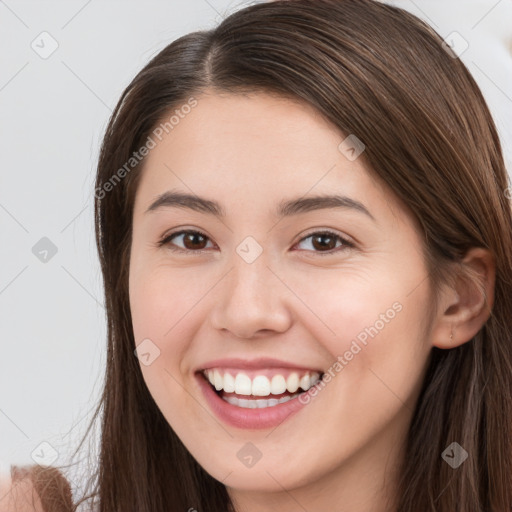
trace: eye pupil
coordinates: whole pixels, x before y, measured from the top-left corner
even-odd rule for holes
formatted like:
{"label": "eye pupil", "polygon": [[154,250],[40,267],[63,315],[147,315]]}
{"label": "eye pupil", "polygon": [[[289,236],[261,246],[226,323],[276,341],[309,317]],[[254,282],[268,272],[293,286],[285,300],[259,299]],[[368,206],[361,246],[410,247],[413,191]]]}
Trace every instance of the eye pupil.
{"label": "eye pupil", "polygon": [[[315,249],[325,249],[326,247],[329,249],[334,249],[336,245],[336,238],[329,234],[318,234],[320,235],[313,236],[313,247],[315,247]],[[325,239],[329,240],[331,242],[326,244]],[[321,240],[321,242],[317,245],[317,240]]]}
{"label": "eye pupil", "polygon": [[[205,237],[203,236],[199,233],[193,232],[189,232],[184,235],[183,244],[184,242],[185,247],[195,249],[193,248],[198,249],[197,248],[201,249],[204,247],[198,247],[197,243],[198,239],[203,239],[203,243],[204,243]],[[192,242],[192,243],[191,247],[187,247],[187,242]],[[199,242],[199,245],[201,245],[201,242]]]}

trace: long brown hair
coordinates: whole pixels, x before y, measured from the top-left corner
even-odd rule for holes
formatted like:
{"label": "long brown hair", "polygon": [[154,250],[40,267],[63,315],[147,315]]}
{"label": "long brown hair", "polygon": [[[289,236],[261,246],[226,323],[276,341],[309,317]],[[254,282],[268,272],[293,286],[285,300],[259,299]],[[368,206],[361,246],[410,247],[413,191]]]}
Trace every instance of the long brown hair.
{"label": "long brown hair", "polygon": [[[512,508],[512,217],[507,191],[509,185],[496,128],[479,88],[462,62],[443,47],[441,38],[430,27],[406,11],[372,0],[290,0],[258,4],[234,13],[213,30],[190,33],[167,46],[146,65],[124,91],[105,132],[97,172],[95,210],[97,245],[103,275],[108,327],[107,361],[104,391],[93,421],[101,417],[101,445],[94,490],[101,512],[163,512],[189,510],[224,512],[233,508],[225,487],[200,467],[165,420],[145,385],[136,356],[128,296],[128,277],[134,197],[143,162],[130,161],[163,120],[207,88],[223,92],[261,91],[308,102],[345,134],[355,134],[365,145],[364,162],[412,211],[423,231],[424,251],[433,288],[450,277],[469,247],[490,249],[496,264],[495,298],[491,316],[472,341],[448,350],[433,348],[431,360],[410,428],[400,483],[397,512],[510,512]],[[468,460],[455,470],[445,463],[440,453],[455,440],[469,453]]]}

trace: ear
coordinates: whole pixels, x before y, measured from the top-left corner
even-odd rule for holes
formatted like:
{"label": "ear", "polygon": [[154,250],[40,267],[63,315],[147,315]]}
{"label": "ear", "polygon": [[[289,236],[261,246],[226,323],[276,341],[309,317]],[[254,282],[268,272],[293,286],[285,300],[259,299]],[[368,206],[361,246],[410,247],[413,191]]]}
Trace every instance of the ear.
{"label": "ear", "polygon": [[471,248],[462,261],[463,273],[455,278],[454,284],[450,286],[445,285],[440,298],[439,306],[432,332],[432,345],[442,349],[448,349],[461,345],[474,337],[486,322],[490,316],[494,301],[495,273],[495,263],[491,252],[483,248]]}

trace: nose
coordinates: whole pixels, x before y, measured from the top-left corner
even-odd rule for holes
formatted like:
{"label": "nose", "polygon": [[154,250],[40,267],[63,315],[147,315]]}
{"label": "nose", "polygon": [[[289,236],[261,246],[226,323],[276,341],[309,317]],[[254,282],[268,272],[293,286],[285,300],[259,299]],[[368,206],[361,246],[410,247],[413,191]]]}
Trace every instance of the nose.
{"label": "nose", "polygon": [[240,338],[253,338],[267,335],[272,332],[279,333],[286,331],[290,326],[292,319],[289,300],[292,294],[282,281],[268,265],[263,255],[251,263],[245,261],[235,253],[232,259],[233,264],[229,272],[222,279],[217,286],[219,290],[215,297],[215,303],[211,311],[211,323],[216,330],[227,331]]}

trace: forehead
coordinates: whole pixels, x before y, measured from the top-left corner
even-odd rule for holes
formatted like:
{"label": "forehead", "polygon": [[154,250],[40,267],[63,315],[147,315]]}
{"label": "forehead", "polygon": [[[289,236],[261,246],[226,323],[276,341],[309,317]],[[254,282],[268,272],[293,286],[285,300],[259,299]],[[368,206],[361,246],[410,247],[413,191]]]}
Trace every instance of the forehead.
{"label": "forehead", "polygon": [[376,207],[383,201],[389,206],[394,202],[393,198],[366,168],[362,158],[349,160],[338,147],[346,136],[311,106],[305,103],[264,93],[240,94],[218,94],[210,92],[195,97],[197,104],[185,114],[175,118],[171,128],[164,132],[146,159],[136,199],[146,209],[158,194],[176,188],[189,193],[216,198],[223,204],[248,210],[264,201],[269,206],[286,198],[309,195],[340,193]]}
{"label": "forehead", "polygon": [[[198,97],[196,106],[175,125],[170,132],[149,156],[149,161],[167,156],[170,150],[176,153],[176,159],[185,158],[189,163],[191,159],[200,159],[216,165],[216,168],[227,167],[240,161],[253,170],[260,170],[260,174],[267,170],[266,164],[277,163],[281,166],[272,168],[275,177],[288,169],[292,163],[303,161],[319,164],[332,162],[342,135],[315,110],[307,104],[261,93],[248,95],[219,94],[207,93]],[[190,155],[190,149],[194,149],[194,154]],[[241,167],[239,173],[245,172]]]}

